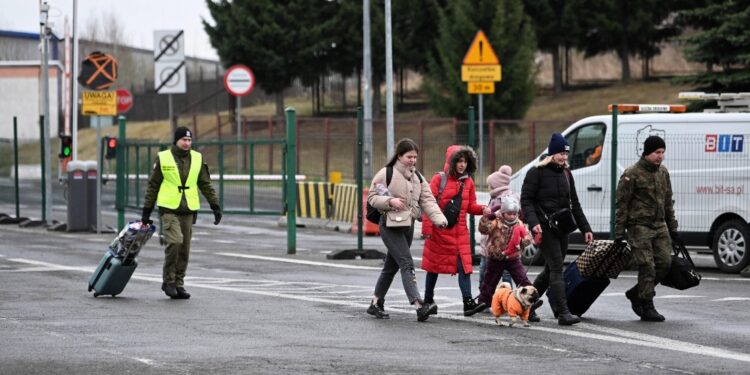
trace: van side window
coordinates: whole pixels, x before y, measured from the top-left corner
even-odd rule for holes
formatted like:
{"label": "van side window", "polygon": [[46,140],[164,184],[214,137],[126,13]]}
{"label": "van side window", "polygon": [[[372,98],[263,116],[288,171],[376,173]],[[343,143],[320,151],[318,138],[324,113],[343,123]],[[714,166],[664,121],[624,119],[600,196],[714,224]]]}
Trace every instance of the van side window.
{"label": "van side window", "polygon": [[597,164],[601,158],[606,128],[605,124],[600,123],[585,125],[566,135],[566,140],[571,147],[568,161],[571,170],[573,170]]}

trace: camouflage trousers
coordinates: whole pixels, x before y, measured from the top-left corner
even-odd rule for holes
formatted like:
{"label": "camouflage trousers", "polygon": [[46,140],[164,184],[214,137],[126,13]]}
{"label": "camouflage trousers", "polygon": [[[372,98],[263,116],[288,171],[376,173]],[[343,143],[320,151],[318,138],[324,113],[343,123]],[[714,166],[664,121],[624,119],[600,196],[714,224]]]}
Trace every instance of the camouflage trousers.
{"label": "camouflage trousers", "polygon": [[177,215],[170,213],[166,213],[161,215],[163,233],[166,244],[165,253],[165,258],[163,270],[163,283],[174,284],[179,287],[184,285],[184,280],[188,263],[191,242],[192,230],[194,215]]}
{"label": "camouflage trousers", "polygon": [[665,277],[669,270],[671,263],[672,248],[671,239],[666,225],[656,228],[640,225],[632,225],[627,228],[628,234],[628,242],[631,248],[634,261],[638,268],[638,281],[637,288],[639,298],[646,300],[652,300],[655,294],[655,286]]}

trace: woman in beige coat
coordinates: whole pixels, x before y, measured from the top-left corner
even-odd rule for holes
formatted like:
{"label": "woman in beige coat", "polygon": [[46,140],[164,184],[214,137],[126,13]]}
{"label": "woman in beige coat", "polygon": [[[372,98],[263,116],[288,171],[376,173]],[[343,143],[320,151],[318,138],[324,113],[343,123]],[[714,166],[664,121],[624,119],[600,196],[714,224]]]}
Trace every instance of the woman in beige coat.
{"label": "woman in beige coat", "polygon": [[[433,224],[444,228],[448,222],[436,202],[428,184],[415,168],[419,148],[413,140],[406,138],[398,142],[395,153],[387,164],[373,178],[368,197],[368,203],[383,213],[379,224],[381,237],[388,250],[384,265],[375,287],[374,295],[367,314],[386,320],[389,316],[384,310],[384,299],[396,273],[400,269],[403,284],[409,303],[415,306],[418,321],[426,321],[429,315],[437,313],[436,305],[423,302],[417,284],[414,263],[410,250],[414,229],[414,220],[421,217],[423,210]],[[387,174],[392,175],[388,184]]]}

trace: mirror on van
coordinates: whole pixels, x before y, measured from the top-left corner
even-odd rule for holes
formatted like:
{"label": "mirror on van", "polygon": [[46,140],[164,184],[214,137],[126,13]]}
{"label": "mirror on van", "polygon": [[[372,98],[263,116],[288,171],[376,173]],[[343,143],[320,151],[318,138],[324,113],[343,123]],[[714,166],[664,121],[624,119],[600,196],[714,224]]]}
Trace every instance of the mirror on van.
{"label": "mirror on van", "polygon": [[566,140],[570,146],[570,152],[568,160],[571,170],[577,169],[597,164],[601,158],[606,128],[605,124],[601,123],[596,123],[583,126],[570,133],[565,136]]}

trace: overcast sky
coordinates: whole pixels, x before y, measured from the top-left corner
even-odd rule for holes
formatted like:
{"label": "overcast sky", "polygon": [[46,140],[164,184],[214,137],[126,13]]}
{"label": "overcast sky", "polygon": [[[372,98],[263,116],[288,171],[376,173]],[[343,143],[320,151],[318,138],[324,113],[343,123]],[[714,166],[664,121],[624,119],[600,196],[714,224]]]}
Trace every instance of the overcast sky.
{"label": "overcast sky", "polygon": [[[81,34],[93,18],[108,19],[112,16],[116,16],[126,36],[127,45],[143,48],[154,49],[153,35],[155,30],[184,30],[186,55],[219,60],[217,54],[210,44],[201,22],[202,18],[213,24],[205,0],[78,0],[78,29]],[[39,29],[39,0],[0,0],[0,30],[31,32],[37,33]],[[47,0],[51,8],[49,18],[54,24],[54,32],[61,37],[63,33],[64,16],[68,16],[72,28],[73,0]]]}

